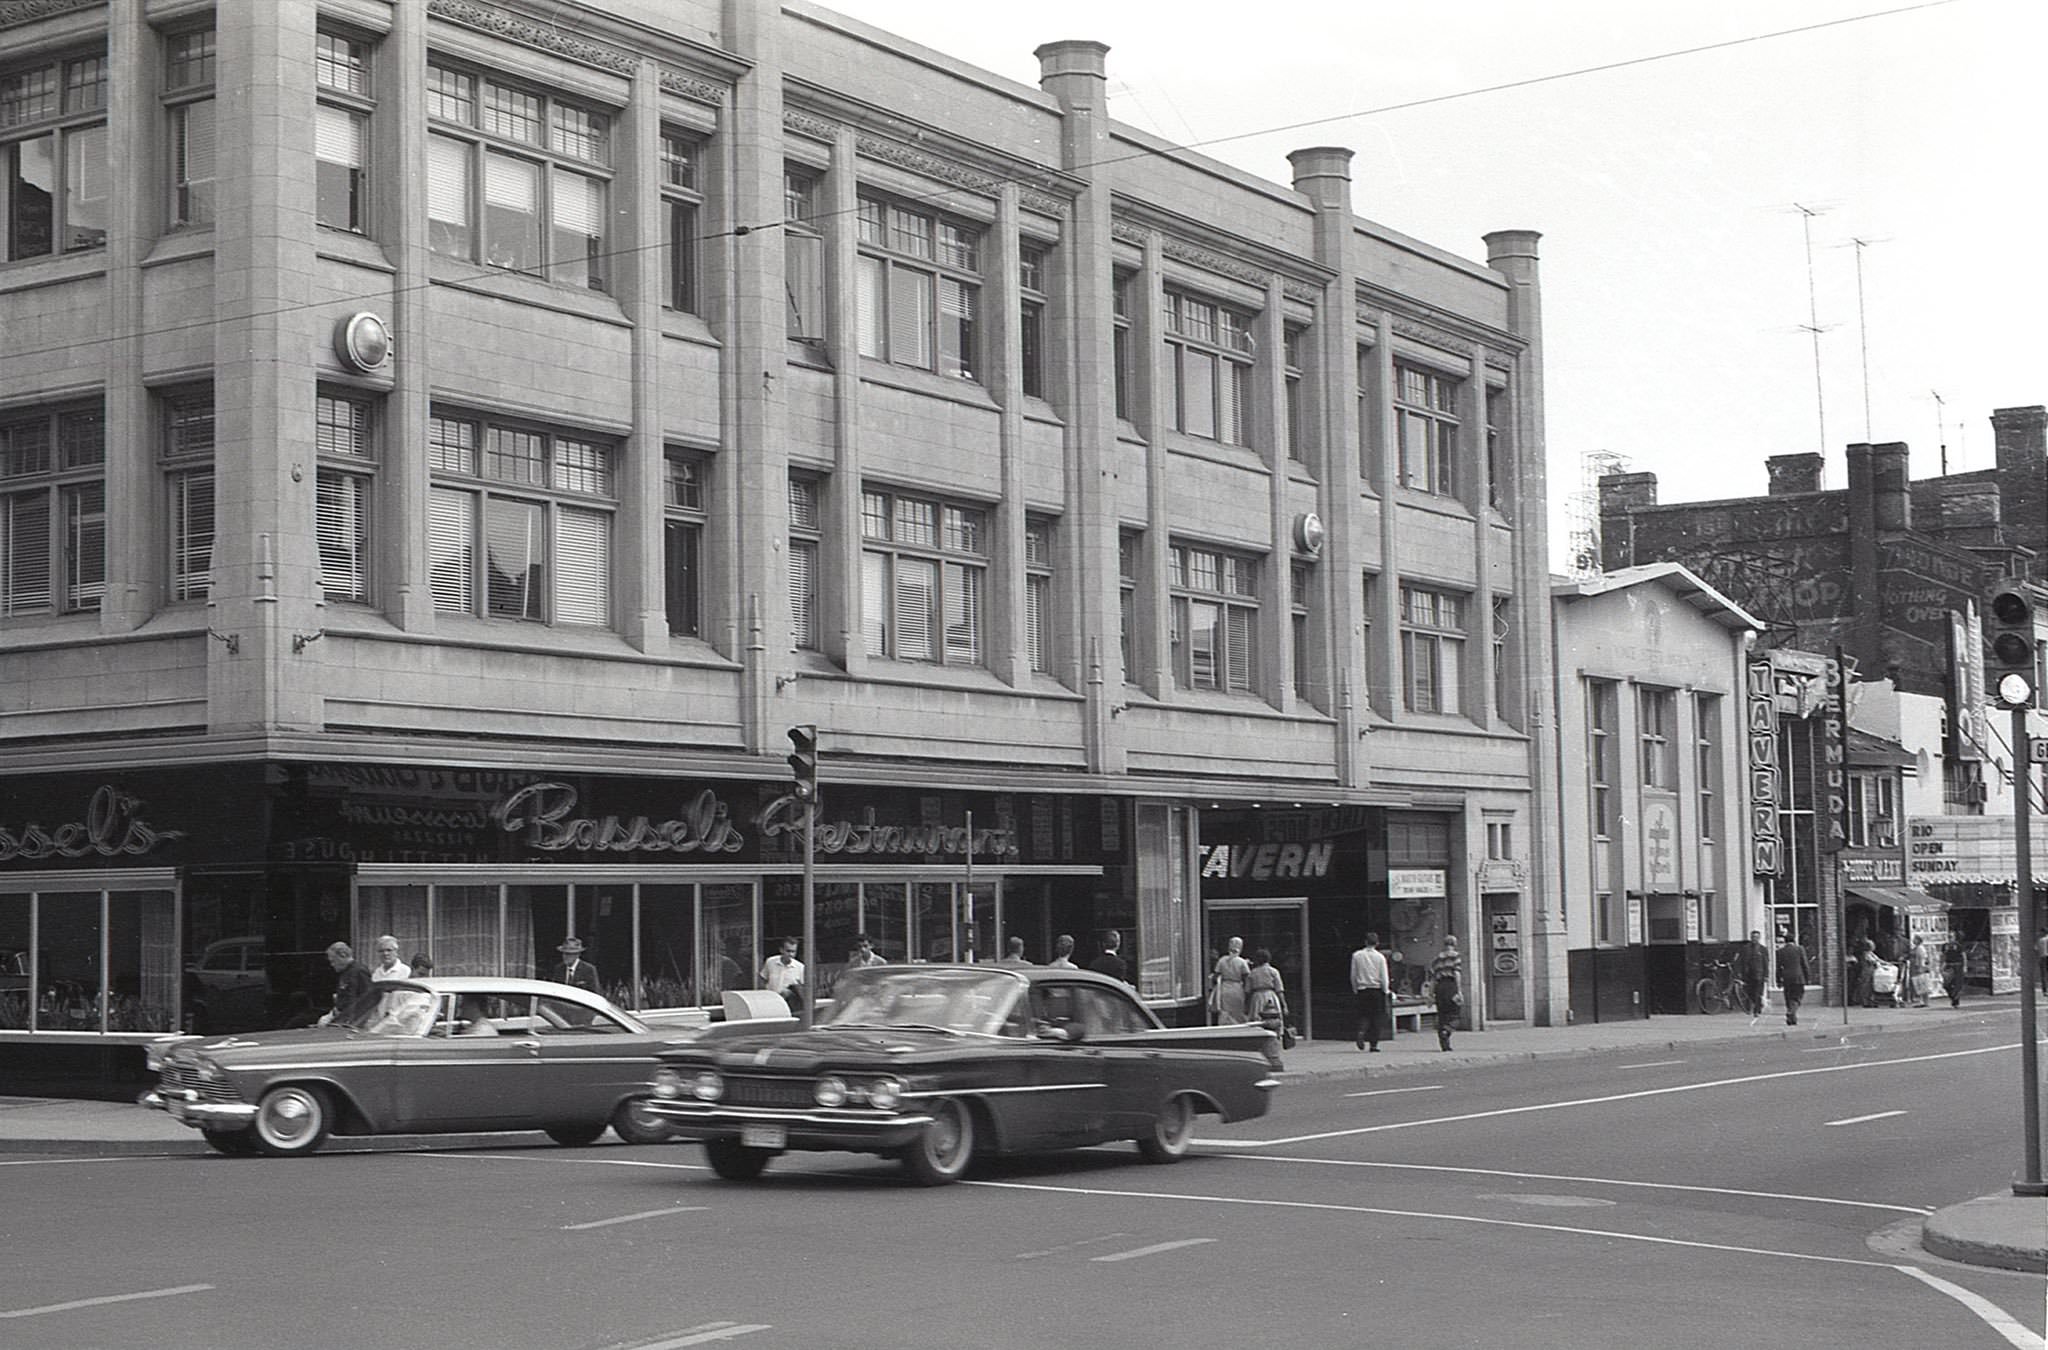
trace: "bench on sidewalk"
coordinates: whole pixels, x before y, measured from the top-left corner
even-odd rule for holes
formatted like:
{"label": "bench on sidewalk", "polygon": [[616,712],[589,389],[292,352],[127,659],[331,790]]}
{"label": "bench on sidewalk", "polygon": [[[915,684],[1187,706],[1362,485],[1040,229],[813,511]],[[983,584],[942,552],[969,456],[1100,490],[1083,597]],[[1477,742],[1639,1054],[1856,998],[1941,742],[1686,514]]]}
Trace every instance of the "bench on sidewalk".
{"label": "bench on sidewalk", "polygon": [[1436,1016],[1434,1002],[1397,1000],[1392,1011],[1392,1019],[1397,1031],[1406,1023],[1413,1032],[1420,1033],[1424,1028],[1425,1018],[1433,1026]]}

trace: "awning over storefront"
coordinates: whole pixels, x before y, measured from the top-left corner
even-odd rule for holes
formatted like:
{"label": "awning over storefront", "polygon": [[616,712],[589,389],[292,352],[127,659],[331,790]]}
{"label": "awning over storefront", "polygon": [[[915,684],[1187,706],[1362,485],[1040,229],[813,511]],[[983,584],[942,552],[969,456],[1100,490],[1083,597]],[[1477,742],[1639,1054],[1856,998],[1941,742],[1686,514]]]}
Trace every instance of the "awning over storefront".
{"label": "awning over storefront", "polygon": [[1846,888],[1847,895],[1852,899],[1900,910],[1947,909],[1950,903],[1917,888],[1857,885]]}

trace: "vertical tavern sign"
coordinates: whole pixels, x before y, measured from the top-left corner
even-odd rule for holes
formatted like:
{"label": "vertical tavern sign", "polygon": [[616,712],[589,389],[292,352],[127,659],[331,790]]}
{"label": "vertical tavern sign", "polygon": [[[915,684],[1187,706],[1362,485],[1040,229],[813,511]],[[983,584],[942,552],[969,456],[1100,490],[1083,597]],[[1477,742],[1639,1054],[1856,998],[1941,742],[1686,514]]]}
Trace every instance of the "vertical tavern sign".
{"label": "vertical tavern sign", "polygon": [[1777,750],[1777,718],[1773,664],[1766,658],[1749,662],[1746,692],[1746,754],[1749,774],[1752,860],[1752,873],[1761,876],[1775,876],[1781,871],[1781,844],[1778,818],[1780,785]]}

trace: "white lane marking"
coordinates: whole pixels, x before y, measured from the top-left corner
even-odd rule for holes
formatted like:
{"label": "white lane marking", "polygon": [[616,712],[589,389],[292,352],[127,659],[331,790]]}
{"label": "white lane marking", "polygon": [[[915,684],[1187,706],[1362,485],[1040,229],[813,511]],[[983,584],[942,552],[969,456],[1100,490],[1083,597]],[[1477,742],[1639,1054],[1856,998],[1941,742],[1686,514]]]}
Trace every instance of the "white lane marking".
{"label": "white lane marking", "polygon": [[1166,1242],[1118,1253],[1108,1254],[1091,1258],[1093,1262],[1111,1263],[1140,1258],[1178,1249],[1213,1243],[1217,1239],[1209,1238],[1193,1238]]}
{"label": "white lane marking", "polygon": [[665,1217],[677,1214],[705,1210],[707,1206],[676,1206],[663,1209],[642,1212],[576,1224],[564,1225],[562,1231],[581,1231],[652,1218]]}
{"label": "white lane marking", "polygon": [[652,1342],[636,1342],[621,1350],[668,1350],[726,1340],[771,1329],[771,1324],[740,1324],[727,1321],[708,1323],[688,1330],[674,1337]]}
{"label": "white lane marking", "polygon": [[1892,1110],[1826,1122],[1824,1124],[1829,1127],[1852,1125],[1905,1115],[1907,1112],[1903,1110]]}
{"label": "white lane marking", "polygon": [[1464,1113],[1450,1116],[1356,1127],[1268,1140],[1226,1141],[1237,1147],[1271,1147],[1349,1137],[1362,1134],[1430,1127],[1462,1122],[1620,1102],[1656,1096],[1707,1090],[1813,1075],[1848,1072],[2017,1050],[2017,1042],[2012,1044],[1844,1065],[1829,1065],[1810,1069],[1781,1071],[1586,1098]]}
{"label": "white lane marking", "polygon": [[0,1160],[0,1166],[37,1166],[59,1164],[111,1163],[159,1160],[165,1157],[178,1156],[193,1156],[188,1154],[123,1154],[118,1155],[91,1157],[35,1157]]}
{"label": "white lane marking", "polygon": [[2009,1344],[2022,1350],[2044,1350],[2048,1340],[2028,1329],[1996,1305],[1974,1293],[1914,1266],[1902,1264],[1894,1268],[1949,1296],[1964,1305],[2000,1334]]}
{"label": "white lane marking", "polygon": [[1619,1070],[1630,1070],[1681,1065],[1688,1061],[1680,1059],[1656,1061],[1619,1065],[1615,1067]]}
{"label": "white lane marking", "polygon": [[1061,1254],[1086,1246],[1128,1237],[1132,1235],[1124,1232],[1117,1232],[1079,1240],[1055,1248],[1019,1253],[1017,1259],[1026,1260]]}
{"label": "white lane marking", "polygon": [[1441,1221],[1449,1223],[1556,1233],[1617,1241],[1875,1269],[1896,1269],[1890,1262],[1716,1243],[1602,1229],[1492,1217],[1321,1202],[1284,1200],[1269,1198],[1114,1190],[1016,1182],[968,1181],[961,1184],[986,1188],[1133,1200],[1165,1200],[1200,1204],[1231,1205]]}
{"label": "white lane marking", "polygon": [[194,1284],[148,1291],[88,1298],[24,1309],[0,1311],[0,1319],[14,1319],[84,1308],[139,1300],[152,1299],[213,1290],[215,1286],[211,1284]]}
{"label": "white lane marking", "polygon": [[1344,1093],[1345,1098],[1360,1098],[1442,1090],[1443,1084],[1433,1085]]}
{"label": "white lane marking", "polygon": [[537,1153],[503,1155],[483,1153],[457,1153],[451,1152],[401,1155],[426,1160],[483,1160],[537,1163],[560,1163],[597,1166],[638,1167],[668,1170],[708,1170],[708,1164],[672,1163],[630,1159],[615,1159],[565,1156],[564,1153],[542,1151]]}
{"label": "white lane marking", "polygon": [[1819,1196],[1565,1174],[1551,1174],[1412,1163],[1316,1158],[1268,1154],[1220,1154],[1208,1155],[1237,1160],[1390,1170],[1411,1170],[1437,1173],[1656,1190],[1786,1201],[1866,1209],[1924,1217],[1933,1212],[1931,1208]]}

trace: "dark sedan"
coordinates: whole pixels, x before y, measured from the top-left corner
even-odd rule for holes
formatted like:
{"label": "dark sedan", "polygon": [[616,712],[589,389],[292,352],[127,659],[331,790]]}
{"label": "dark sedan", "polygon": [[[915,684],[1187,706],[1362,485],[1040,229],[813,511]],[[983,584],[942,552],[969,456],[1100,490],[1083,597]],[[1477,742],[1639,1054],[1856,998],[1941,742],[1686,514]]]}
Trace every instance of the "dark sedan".
{"label": "dark sedan", "polygon": [[683,1137],[703,1140],[712,1169],[726,1180],[751,1180],[777,1153],[845,1149],[900,1157],[914,1179],[930,1186],[956,1180],[978,1155],[1042,1151],[1129,1139],[1149,1162],[1170,1163],[1188,1152],[1198,1114],[1234,1121],[1265,1115],[1275,1083],[1270,1062],[1272,1033],[1256,1026],[1164,1028],[1122,982],[1087,971],[1046,967],[899,965],[850,969],[836,985],[834,1005],[816,1028],[735,1035],[716,1042],[677,1042],[664,1049],[646,1109]]}
{"label": "dark sedan", "polygon": [[140,1100],[199,1130],[222,1153],[288,1155],[312,1153],[328,1136],[542,1130],[564,1146],[591,1144],[610,1126],[629,1142],[656,1142],[671,1137],[663,1123],[646,1118],[632,1099],[644,1095],[655,1049],[685,1028],[654,1025],[581,988],[522,978],[448,977],[378,982],[358,1009],[324,1027],[171,1040],[151,1053],[160,1084]]}

